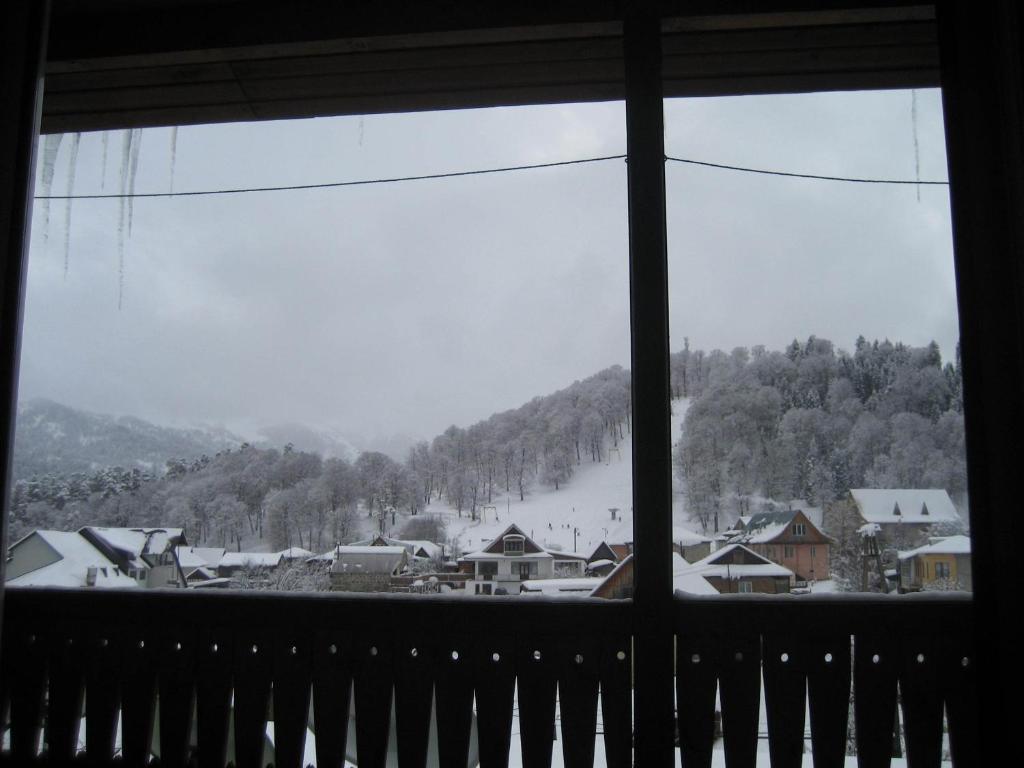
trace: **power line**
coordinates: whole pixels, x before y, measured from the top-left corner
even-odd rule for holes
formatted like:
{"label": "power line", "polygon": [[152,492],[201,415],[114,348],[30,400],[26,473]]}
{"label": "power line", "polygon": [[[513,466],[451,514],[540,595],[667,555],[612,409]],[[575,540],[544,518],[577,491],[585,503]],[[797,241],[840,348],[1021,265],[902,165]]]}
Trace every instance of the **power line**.
{"label": "power line", "polygon": [[289,191],[332,188],[451,178],[575,165],[625,159],[625,154],[569,160],[492,168],[397,177],[342,181],[313,184],[208,190],[146,193],[59,195],[35,196],[40,200],[147,198],[161,198]]}
{"label": "power line", "polygon": [[[36,200],[62,200],[187,197],[322,189],[453,178],[577,165],[627,159],[625,154],[612,155],[552,162],[428,174],[331,182],[312,184],[188,191],[142,193],[58,195],[36,195]],[[885,179],[835,176],[781,171],[724,164],[670,156],[665,156],[666,161],[731,171],[773,176],[827,181],[868,184],[949,186],[949,181],[925,181],[902,179]]]}
{"label": "power line", "polygon": [[790,172],[729,165],[676,157],[666,156],[666,160],[680,163],[733,171],[765,175],[851,183],[911,185],[925,185],[948,186],[949,181],[929,181],[894,179],[883,179],[833,176]]}

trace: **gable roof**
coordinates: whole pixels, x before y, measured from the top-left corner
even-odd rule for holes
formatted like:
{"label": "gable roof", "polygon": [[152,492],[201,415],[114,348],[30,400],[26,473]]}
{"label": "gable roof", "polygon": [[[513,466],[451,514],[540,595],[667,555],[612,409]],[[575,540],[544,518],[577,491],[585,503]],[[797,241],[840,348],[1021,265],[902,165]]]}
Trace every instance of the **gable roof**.
{"label": "gable roof", "polygon": [[918,555],[935,554],[969,555],[971,551],[971,541],[968,535],[956,535],[954,536],[932,538],[929,544],[907,551],[898,553],[898,559],[903,560],[909,559]]}
{"label": "gable roof", "polygon": [[861,515],[866,522],[880,524],[907,523],[920,524],[944,522],[959,522],[960,518],[947,492],[943,489],[851,489],[850,493]]}
{"label": "gable roof", "polygon": [[272,568],[280,565],[282,558],[282,552],[269,553],[265,552],[226,552],[217,566],[221,568],[241,567],[254,568]]}
{"label": "gable roof", "polygon": [[[673,591],[692,594],[717,595],[720,593],[704,577],[703,573],[695,571],[691,565],[677,553],[672,552],[673,580]],[[630,554],[612,570],[590,594],[590,596],[609,598],[614,594],[616,586],[621,583],[628,588],[628,595],[632,594],[633,572],[633,555]]]}
{"label": "gable roof", "polygon": [[339,546],[334,551],[334,561],[332,567],[332,572],[338,574],[346,573],[353,574],[357,573],[372,574],[396,574],[408,564],[408,553],[405,547],[399,546]]}
{"label": "gable roof", "polygon": [[[511,535],[523,536],[524,540],[524,550],[523,554],[541,557],[552,557],[548,553],[513,523],[509,525],[506,529],[480,550],[465,556],[467,560],[479,559],[483,556],[504,556],[504,546],[503,541],[504,537]],[[523,555],[516,555],[517,558]]]}
{"label": "gable roof", "polygon": [[[741,544],[733,543],[721,548],[704,558],[692,564],[688,570],[706,577],[713,577],[729,579],[736,579],[756,577],[795,577],[794,572],[765,558]],[[729,558],[737,556],[742,557],[743,562],[739,563],[726,562]]]}
{"label": "gable roof", "polygon": [[175,546],[186,543],[182,528],[133,528],[85,526],[78,532],[111,560],[120,564],[124,567],[135,567],[144,568],[149,565],[143,558],[173,550]]}
{"label": "gable roof", "polygon": [[89,568],[96,568],[95,588],[137,588],[139,584],[125,573],[100,550],[77,532],[38,530],[18,541],[16,546],[34,536],[38,537],[58,555],[57,560],[8,581],[6,586],[65,587],[87,587]]}

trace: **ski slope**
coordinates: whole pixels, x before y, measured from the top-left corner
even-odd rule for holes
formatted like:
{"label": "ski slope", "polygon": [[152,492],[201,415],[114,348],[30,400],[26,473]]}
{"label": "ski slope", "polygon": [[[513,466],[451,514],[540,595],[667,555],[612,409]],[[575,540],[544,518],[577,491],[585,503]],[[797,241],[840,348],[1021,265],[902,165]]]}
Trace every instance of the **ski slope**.
{"label": "ski slope", "polygon": [[[522,502],[515,490],[510,494],[502,494],[493,500],[493,509],[484,509],[482,519],[472,521],[465,510],[461,519],[449,505],[435,501],[424,513],[442,516],[447,523],[447,535],[458,543],[464,554],[478,550],[514,523],[543,547],[589,555],[601,541],[623,543],[633,541],[632,462],[632,438],[628,434],[602,463],[583,462],[576,470],[570,481],[558,490],[541,486],[532,487]],[[689,400],[673,400],[672,443],[678,442],[682,423]],[[678,488],[673,505],[673,524],[693,529],[686,518]],[[611,508],[618,510],[613,521]]]}

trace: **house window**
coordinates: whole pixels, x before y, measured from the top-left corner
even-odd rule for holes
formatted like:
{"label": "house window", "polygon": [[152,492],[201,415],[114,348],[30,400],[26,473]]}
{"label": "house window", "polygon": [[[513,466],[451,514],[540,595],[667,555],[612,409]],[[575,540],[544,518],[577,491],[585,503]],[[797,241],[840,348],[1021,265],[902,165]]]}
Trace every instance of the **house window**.
{"label": "house window", "polygon": [[504,537],[503,542],[505,555],[522,555],[524,552],[525,542],[524,537],[515,534],[511,534]]}
{"label": "house window", "polygon": [[536,577],[538,573],[538,564],[534,561],[529,562],[520,562],[512,564],[512,574],[523,580],[528,579],[532,577]]}
{"label": "house window", "polygon": [[802,523],[797,523],[793,525],[793,534],[796,536],[802,536],[806,535],[806,525]]}
{"label": "house window", "polygon": [[480,561],[477,565],[477,573],[482,576],[487,577],[492,577],[497,575],[498,571],[498,563],[495,561]]}
{"label": "house window", "polygon": [[753,593],[751,582],[747,581],[738,581],[738,593]]}
{"label": "house window", "polygon": [[935,563],[934,572],[935,570],[935,579],[948,579],[951,575],[951,568],[948,562],[941,561]]}
{"label": "house window", "polygon": [[784,558],[789,559],[793,558],[795,555],[795,548],[792,546],[784,546]]}

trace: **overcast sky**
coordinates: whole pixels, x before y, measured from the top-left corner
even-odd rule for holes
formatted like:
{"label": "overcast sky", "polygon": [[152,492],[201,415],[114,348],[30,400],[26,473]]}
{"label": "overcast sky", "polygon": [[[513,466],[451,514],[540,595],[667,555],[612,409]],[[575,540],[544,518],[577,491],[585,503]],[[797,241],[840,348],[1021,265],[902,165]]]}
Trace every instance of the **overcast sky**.
{"label": "overcast sky", "polygon": [[[21,398],[44,397],[89,410],[138,416],[171,425],[218,424],[252,437],[261,426],[294,422],[334,431],[364,445],[394,435],[429,439],[452,423],[464,425],[567,385],[611,364],[630,364],[625,163],[612,162],[455,179],[337,189],[135,201],[131,236],[125,235],[124,303],[118,308],[118,200],[74,202],[68,272],[64,273],[65,202],[52,202],[46,228],[42,203],[35,207],[21,367]],[[672,346],[710,349],[763,344],[775,350],[813,333],[849,350],[858,334],[921,345],[935,339],[949,358],[957,337],[948,196],[944,188],[897,187],[765,177],[670,163],[667,167]],[[180,128],[174,174],[174,190],[300,184],[473,169],[625,153],[623,104],[609,103]],[[721,163],[834,175],[915,178],[915,154],[910,91],[679,100],[666,105],[666,153]],[[83,134],[74,179],[77,194],[118,191],[123,133],[111,132],[104,173],[102,133]],[[939,93],[917,93],[917,137],[921,179],[946,179]],[[144,130],[135,191],[165,191],[170,187],[170,129]],[[63,140],[52,193],[66,191],[70,140]]]}

